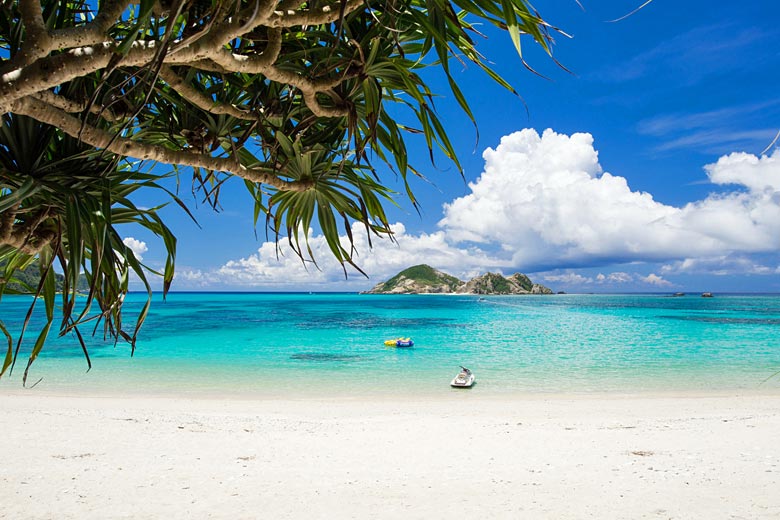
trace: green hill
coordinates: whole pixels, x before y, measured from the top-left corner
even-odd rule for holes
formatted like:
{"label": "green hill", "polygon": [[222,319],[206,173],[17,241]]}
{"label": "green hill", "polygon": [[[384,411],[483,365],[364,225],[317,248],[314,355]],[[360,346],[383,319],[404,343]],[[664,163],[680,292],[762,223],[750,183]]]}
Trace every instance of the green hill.
{"label": "green hill", "polygon": [[463,282],[457,278],[437,270],[425,264],[421,264],[404,270],[399,273],[387,281],[379,284],[367,293],[449,293],[456,292],[457,288],[461,286]]}
{"label": "green hill", "polygon": [[[25,269],[15,271],[7,286],[7,291],[17,293],[34,293],[40,281],[40,270],[37,260]],[[86,292],[90,290],[85,276],[80,275],[77,289],[81,292]],[[61,291],[64,284],[64,276],[55,272],[55,285],[57,291]],[[4,266],[0,266],[0,273],[4,273]]]}
{"label": "green hill", "polygon": [[419,294],[442,293],[485,294],[552,294],[551,289],[539,284],[535,284],[525,275],[521,273],[515,273],[509,277],[505,277],[497,273],[488,273],[474,278],[468,282],[464,282],[455,277],[437,270],[427,265],[423,264],[411,267],[402,271],[387,281],[378,284],[366,293],[371,294]]}

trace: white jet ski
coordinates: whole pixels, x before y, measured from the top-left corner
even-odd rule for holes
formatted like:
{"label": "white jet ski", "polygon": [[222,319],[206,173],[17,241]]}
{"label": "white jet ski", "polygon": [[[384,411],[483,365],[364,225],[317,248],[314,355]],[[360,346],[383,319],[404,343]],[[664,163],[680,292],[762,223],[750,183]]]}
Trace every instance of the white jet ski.
{"label": "white jet ski", "polygon": [[461,366],[461,372],[457,374],[451,382],[452,387],[464,388],[468,388],[472,386],[475,382],[475,377],[472,371],[465,367]]}

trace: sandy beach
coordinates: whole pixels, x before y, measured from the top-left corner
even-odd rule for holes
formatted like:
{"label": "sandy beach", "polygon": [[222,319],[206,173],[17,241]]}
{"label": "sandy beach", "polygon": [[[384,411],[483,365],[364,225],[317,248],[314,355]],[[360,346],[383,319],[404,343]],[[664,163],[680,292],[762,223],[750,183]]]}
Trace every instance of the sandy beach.
{"label": "sandy beach", "polygon": [[61,396],[5,391],[0,397],[0,457],[0,518],[313,518],[491,518],[780,518],[780,395],[642,396],[481,396],[474,392],[435,399],[384,398],[243,400]]}

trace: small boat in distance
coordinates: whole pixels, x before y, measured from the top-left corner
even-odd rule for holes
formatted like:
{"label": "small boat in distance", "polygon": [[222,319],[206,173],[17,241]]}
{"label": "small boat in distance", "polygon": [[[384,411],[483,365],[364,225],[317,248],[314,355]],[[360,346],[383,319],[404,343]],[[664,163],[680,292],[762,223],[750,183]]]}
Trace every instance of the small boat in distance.
{"label": "small boat in distance", "polygon": [[455,377],[451,382],[451,387],[462,388],[470,388],[475,382],[475,377],[472,371],[465,367],[460,366],[461,370]]}

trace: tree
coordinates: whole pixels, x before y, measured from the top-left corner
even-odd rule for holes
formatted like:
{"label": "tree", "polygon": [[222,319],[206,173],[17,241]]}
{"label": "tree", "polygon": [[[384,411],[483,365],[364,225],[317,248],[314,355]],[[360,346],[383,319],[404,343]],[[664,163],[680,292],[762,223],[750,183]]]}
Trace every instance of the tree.
{"label": "tree", "polygon": [[[457,156],[435,111],[432,92],[419,72],[435,66],[447,77],[451,92],[469,118],[475,120],[450,68],[452,58],[473,63],[499,84],[513,89],[489,67],[475,46],[476,24],[489,23],[508,32],[522,60],[521,35],[529,37],[549,53],[554,31],[524,0],[101,0],[97,4],[83,0],[16,0],[3,3],[0,13],[0,108],[2,112],[0,204],[0,265],[4,265],[0,297],[17,269],[40,259],[41,281],[36,290],[45,303],[48,323],[35,342],[27,367],[35,359],[52,325],[55,294],[52,281],[55,259],[67,282],[62,294],[63,319],[59,333],[77,332],[88,319],[103,324],[106,335],[133,343],[148,308],[148,302],[130,334],[122,327],[121,308],[131,270],[147,284],[144,266],[123,243],[115,225],[134,221],[163,238],[169,258],[163,275],[166,292],[174,275],[175,240],[153,209],[138,209],[129,196],[139,188],[163,190],[158,176],[141,167],[141,160],[192,172],[193,188],[216,207],[221,184],[232,175],[242,178],[255,205],[255,223],[264,215],[266,226],[277,240],[286,237],[301,259],[311,257],[306,235],[315,218],[338,262],[354,266],[350,225],[362,222],[369,236],[392,236],[383,207],[391,197],[374,162],[400,175],[411,203],[417,206],[408,175],[420,176],[419,166],[407,163],[406,137],[417,134],[426,142],[432,160],[438,152],[458,164]],[[76,280],[83,269],[91,288],[81,311],[76,313]],[[22,333],[14,350],[12,336],[0,322],[9,346],[0,375],[17,360]],[[89,308],[96,301],[100,312],[91,316]],[[342,229],[350,243],[338,239]],[[172,192],[170,198],[185,207]]]}

